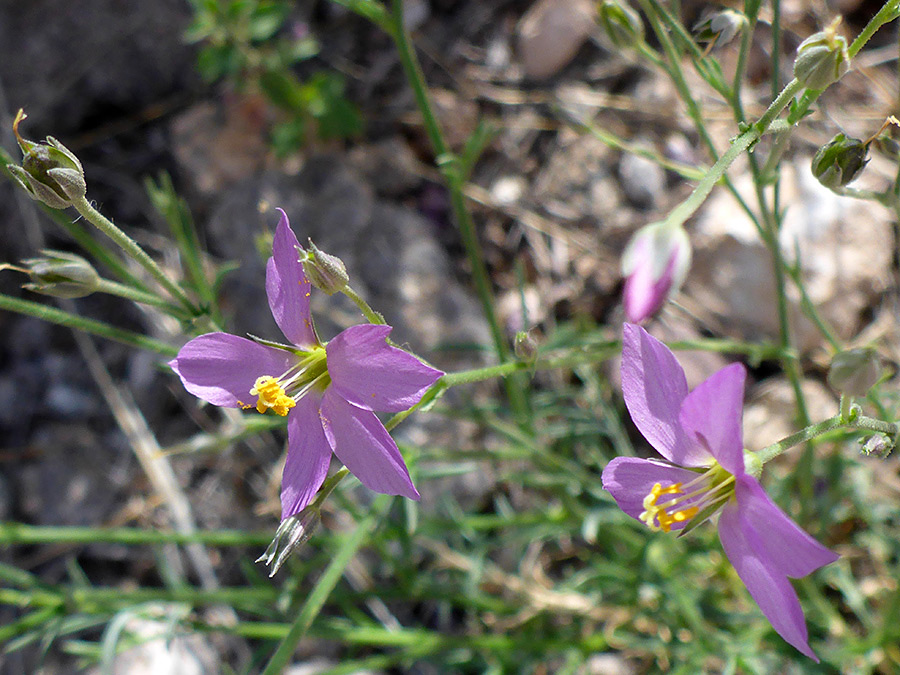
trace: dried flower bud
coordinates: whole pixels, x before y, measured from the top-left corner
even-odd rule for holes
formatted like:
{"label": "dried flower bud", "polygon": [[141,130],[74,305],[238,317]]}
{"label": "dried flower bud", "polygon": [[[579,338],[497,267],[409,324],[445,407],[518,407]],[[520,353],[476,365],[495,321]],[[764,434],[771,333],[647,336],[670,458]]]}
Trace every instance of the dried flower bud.
{"label": "dried flower bud", "polygon": [[873,348],[857,348],[840,352],[833,357],[827,377],[828,382],[831,387],[840,393],[856,397],[865,396],[868,391],[879,379],[881,375],[881,365],[877,354]]}
{"label": "dried flower bud", "polygon": [[619,49],[633,48],[644,41],[644,26],[640,16],[635,10],[625,3],[614,0],[601,0],[597,7],[597,21],[601,27],[612,46]]}
{"label": "dried flower bud", "polygon": [[851,68],[846,38],[837,34],[837,28],[840,22],[839,16],[828,28],[809,37],[799,45],[794,65],[794,76],[805,86],[811,89],[824,89],[837,80]]}
{"label": "dried flower bud", "polygon": [[514,352],[517,358],[521,360],[530,362],[536,360],[538,349],[538,343],[530,331],[518,331],[515,336],[514,345]]}
{"label": "dried flower bud", "polygon": [[97,290],[100,284],[100,277],[88,261],[78,255],[54,250],[42,250],[41,252],[45,257],[26,260],[22,262],[33,283],[23,285],[23,288],[42,294],[63,298],[79,298],[89,295]]}
{"label": "dried flower bud", "polygon": [[868,456],[874,455],[883,459],[888,457],[894,448],[894,442],[889,438],[880,434],[876,434],[865,440],[865,442],[860,441],[862,445],[862,453]]}
{"label": "dried flower bud", "polygon": [[721,46],[731,41],[748,23],[746,17],[741,13],[730,9],[726,9],[714,13],[699,21],[693,28],[695,38],[698,42],[711,43]]}
{"label": "dried flower bud", "polygon": [[275,575],[294,551],[308,541],[321,523],[320,508],[314,504],[308,506],[297,514],[284,519],[279,526],[273,540],[262,555],[255,562],[263,562],[267,566],[271,565],[270,578]]}
{"label": "dried flower bud", "polygon": [[868,145],[859,139],[847,138],[844,134],[839,133],[816,152],[811,164],[812,173],[824,186],[833,189],[845,186],[858,177],[867,163]]}
{"label": "dried flower bud", "polygon": [[349,277],[344,264],[338,257],[321,252],[309,239],[309,249],[302,252],[300,258],[305,273],[312,285],[330,295],[340,291],[346,287],[349,282]]}
{"label": "dried flower bud", "polygon": [[686,232],[679,226],[674,227],[663,222],[645,226],[637,232],[629,243],[622,257],[622,274],[626,279],[623,294],[623,299],[627,321],[634,323],[639,323],[652,315],[661,307],[668,297],[679,289],[689,270],[691,258],[691,246]]}
{"label": "dried flower bud", "polygon": [[23,153],[22,166],[7,165],[7,169],[32,198],[43,202],[53,208],[62,209],[72,205],[73,201],[84,197],[86,189],[82,165],[75,155],[52,137],[48,136],[45,143],[35,143],[22,138],[19,134],[18,127],[21,121],[27,117],[20,108],[13,124],[13,129],[18,143]]}

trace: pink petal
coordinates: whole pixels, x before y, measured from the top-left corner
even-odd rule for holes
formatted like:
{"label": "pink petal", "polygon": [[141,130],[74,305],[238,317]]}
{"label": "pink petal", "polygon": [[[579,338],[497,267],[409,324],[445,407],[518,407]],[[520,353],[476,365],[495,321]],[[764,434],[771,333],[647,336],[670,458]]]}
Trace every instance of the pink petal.
{"label": "pink petal", "polygon": [[682,404],[688,392],[685,376],[673,353],[663,344],[651,336],[642,328],[625,322],[621,370],[622,388],[626,406],[636,427],[653,447],[664,457],[673,463],[685,466],[701,466],[710,463],[711,456],[687,437],[682,428],[679,416]]}
{"label": "pink petal", "polygon": [[299,400],[294,408],[290,411],[288,419],[288,450],[283,473],[281,489],[282,520],[298,513],[310,503],[322,484],[327,474],[332,454],[331,447],[326,438],[319,416],[320,397],[314,392]]}
{"label": "pink petal", "polygon": [[[657,482],[664,488],[679,482],[685,485],[698,477],[698,473],[656,460],[628,457],[617,457],[608,463],[602,474],[603,488],[609,491],[621,509],[636,520],[644,511],[643,501]],[[688,522],[673,524],[671,529],[675,530],[683,528]]]}
{"label": "pink petal", "polygon": [[808,633],[803,613],[797,595],[787,577],[779,571],[769,558],[755,528],[743,516],[741,507],[733,500],[722,511],[718,525],[720,539],[727,556],[750,593],[770,623],[782,638],[801,652],[815,661],[819,660],[808,644]]}
{"label": "pink petal", "polygon": [[168,363],[179,376],[186,390],[196,396],[217,406],[236,407],[255,403],[255,398],[249,393],[258,378],[264,375],[279,376],[294,364],[297,358],[294,354],[283,350],[265,346],[244,338],[225,333],[211,333],[194,338],[183,346],[175,359]]}
{"label": "pink petal", "polygon": [[419,495],[412,483],[408,470],[396,444],[379,419],[370,411],[356,407],[342,398],[335,388],[330,386],[325,392],[320,411],[320,415],[325,434],[337,457],[365,486],[379,493],[405,496],[418,501]]}
{"label": "pink petal", "polygon": [[827,564],[834,562],[839,556],[822,545],[800,527],[770,499],[756,479],[748,475],[740,476],[736,484],[736,496],[741,515],[745,522],[753,524],[766,557],[778,572],[792,578],[800,578]]}
{"label": "pink petal", "polygon": [[341,396],[355,405],[364,409],[397,412],[407,409],[419,401],[426,390],[442,376],[443,372],[427,366],[411,354],[387,344],[385,339],[392,330],[390,326],[366,324],[351,327],[343,331],[326,345],[328,370],[334,387]]}
{"label": "pink petal", "polygon": [[746,372],[742,364],[734,363],[719,370],[689,393],[682,404],[680,415],[680,423],[689,436],[694,438],[696,444],[705,448],[730,473],[740,475],[744,473],[742,430],[743,395]]}
{"label": "pink petal", "polygon": [[266,276],[266,290],[270,308],[276,322],[288,340],[299,347],[308,348],[318,344],[311,319],[309,303],[311,288],[299,260],[298,241],[290,227],[286,214],[280,208],[281,217],[273,239],[273,254],[267,263]]}
{"label": "pink petal", "polygon": [[[649,259],[640,260],[625,282],[623,290],[623,303],[626,317],[629,322],[640,323],[654,314],[665,303],[673,286],[674,276],[677,260],[677,250],[674,250],[661,276],[656,277],[653,268],[653,261]],[[649,255],[650,247],[648,242],[640,252],[644,256]]]}

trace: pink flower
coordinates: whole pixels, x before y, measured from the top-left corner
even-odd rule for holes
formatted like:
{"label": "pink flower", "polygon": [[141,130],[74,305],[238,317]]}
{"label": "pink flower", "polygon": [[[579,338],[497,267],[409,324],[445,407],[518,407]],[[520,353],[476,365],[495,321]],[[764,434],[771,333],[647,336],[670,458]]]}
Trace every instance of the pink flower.
{"label": "pink flower", "polygon": [[623,254],[622,263],[622,274],[626,279],[623,294],[623,300],[626,317],[630,322],[639,323],[653,315],[665,302],[674,293],[681,287],[690,266],[691,256],[690,242],[683,228],[669,226],[663,222],[643,227],[634,236]]}
{"label": "pink flower", "polygon": [[323,346],[312,325],[309,303],[311,287],[298,256],[298,242],[283,211],[273,241],[273,254],[267,263],[266,289],[271,312],[290,345],[251,340],[225,333],[209,333],[188,341],[170,364],[190,393],[217,406],[251,408],[288,417],[288,449],[282,482],[282,521],[298,513],[311,502],[326,477],[332,452],[367,487],[381,493],[420,498],[396,444],[373,411],[402,412],[418,402],[426,390],[444,374],[386,342],[391,326],[367,324],[349,327]]}
{"label": "pink flower", "polygon": [[622,361],[622,386],[626,406],[638,430],[667,461],[624,457],[613,459],[603,471],[602,480],[623,511],[655,530],[680,530],[693,520],[703,520],[720,511],[718,530],[725,553],[773,628],[789,643],[812,659],[819,661],[809,646],[804,616],[796,594],[788,578],[800,578],[838,558],[795,524],[765,493],[756,477],[746,471],[742,437],[742,408],[745,371],[741,363],[726,366],[688,393],[684,372],[669,349],[635,324],[625,324]]}

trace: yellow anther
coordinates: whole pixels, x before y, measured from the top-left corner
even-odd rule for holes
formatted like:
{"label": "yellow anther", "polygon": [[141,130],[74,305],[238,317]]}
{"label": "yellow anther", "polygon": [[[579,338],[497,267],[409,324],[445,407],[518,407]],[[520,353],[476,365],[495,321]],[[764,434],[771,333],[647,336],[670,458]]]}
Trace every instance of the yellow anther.
{"label": "yellow anther", "polygon": [[651,530],[669,532],[673,524],[687,521],[698,513],[698,508],[692,506],[669,514],[666,504],[673,506],[677,503],[677,499],[666,500],[662,506],[657,503],[658,498],[663,495],[674,495],[681,494],[682,483],[675,483],[664,488],[657,482],[641,503],[645,509],[638,518],[647,525]]}
{"label": "yellow anther", "polygon": [[249,393],[258,397],[256,408],[258,412],[263,413],[268,409],[272,409],[277,414],[281,416],[286,416],[289,410],[297,404],[291,397],[287,396],[284,389],[274,377],[270,376],[263,376],[258,378]]}

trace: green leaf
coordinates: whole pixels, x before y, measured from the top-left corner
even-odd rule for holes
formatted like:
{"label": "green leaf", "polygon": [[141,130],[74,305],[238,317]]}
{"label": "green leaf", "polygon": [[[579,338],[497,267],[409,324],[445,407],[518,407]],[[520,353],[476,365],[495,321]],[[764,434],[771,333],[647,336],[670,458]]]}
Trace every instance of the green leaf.
{"label": "green leaf", "polygon": [[251,13],[249,21],[249,36],[252,41],[264,41],[275,35],[282,26],[290,11],[290,5],[283,2],[270,2],[261,2]]}

